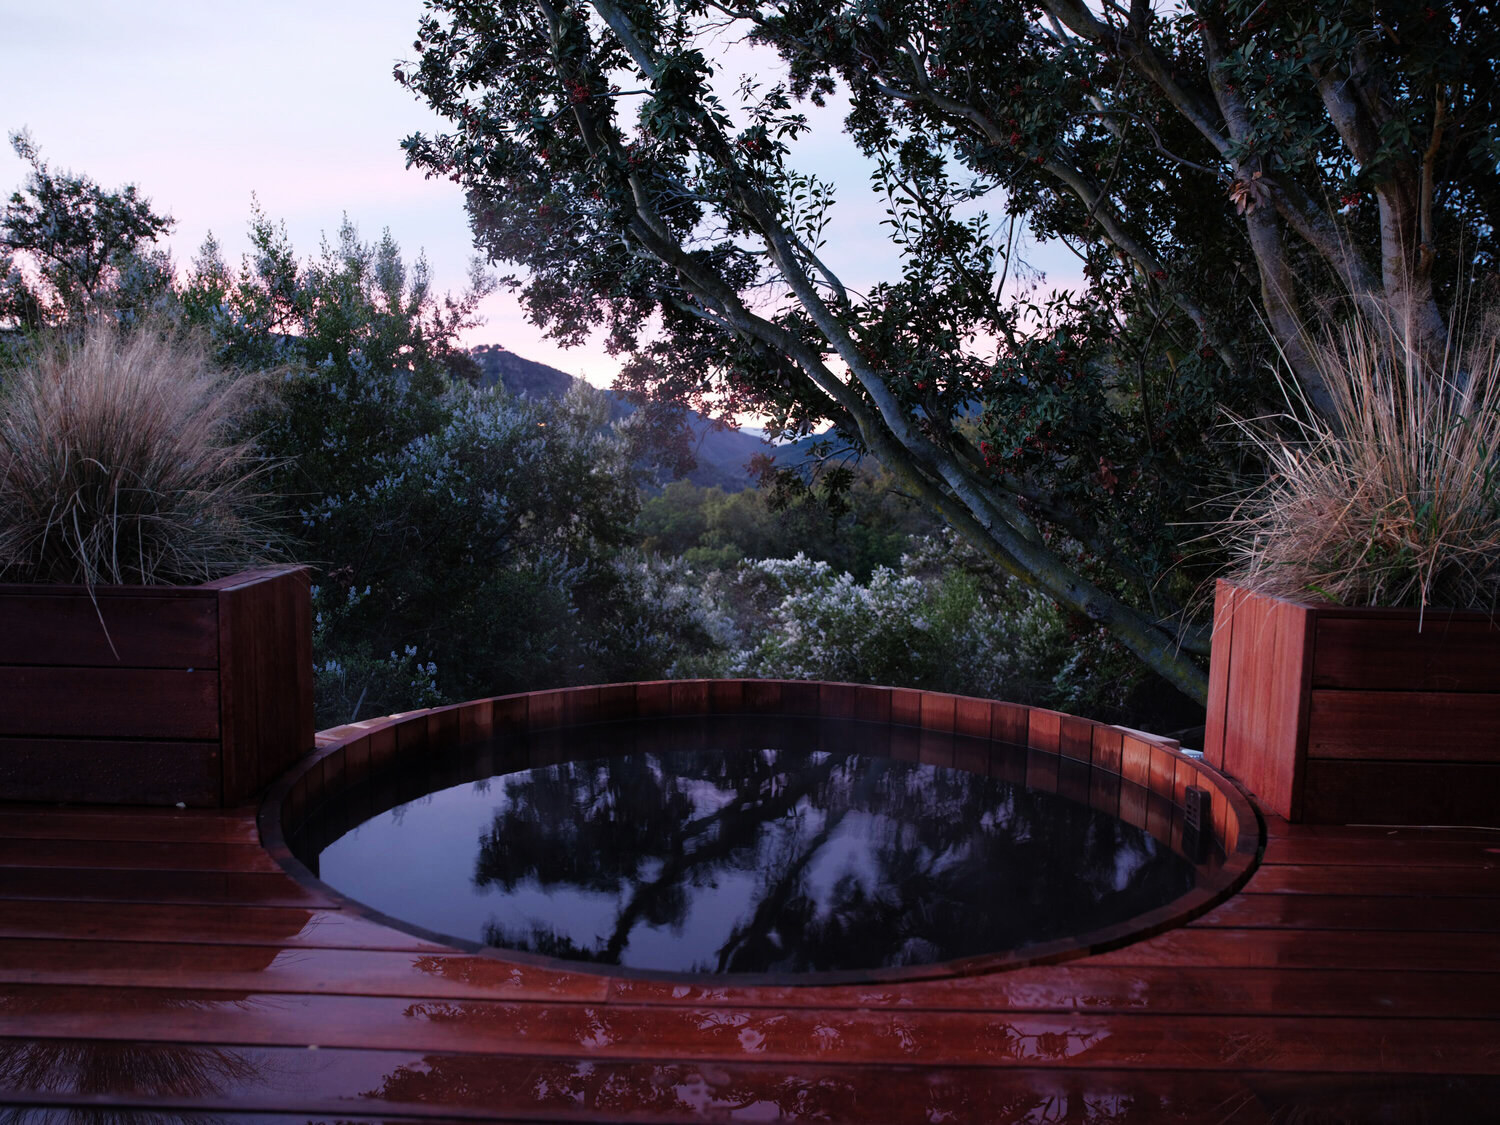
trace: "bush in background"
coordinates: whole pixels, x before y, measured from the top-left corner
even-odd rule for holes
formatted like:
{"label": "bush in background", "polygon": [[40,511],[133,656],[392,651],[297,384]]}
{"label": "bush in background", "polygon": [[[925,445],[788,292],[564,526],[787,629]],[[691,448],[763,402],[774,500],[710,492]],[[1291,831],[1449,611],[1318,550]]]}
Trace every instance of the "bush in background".
{"label": "bush in background", "polygon": [[[459,699],[599,678],[613,664],[607,627],[620,583],[610,561],[625,536],[635,503],[635,485],[618,442],[602,427],[598,397],[583,392],[559,403],[539,404],[454,384],[437,400],[442,422],[397,450],[369,458],[366,479],[340,492],[326,492],[300,510],[307,541],[319,543],[339,561],[329,572],[337,588],[363,592],[327,626],[324,650],[347,667],[361,652],[376,657],[411,651],[421,664],[436,663],[434,678],[445,698]],[[415,705],[414,699],[370,699],[384,709]]]}
{"label": "bush in background", "polygon": [[646,600],[673,604],[673,635],[696,640],[677,649],[664,674],[674,677],[733,676],[817,679],[894,685],[999,698],[1061,709],[1109,721],[1154,722],[1157,730],[1196,724],[1193,709],[1152,679],[1103,629],[1059,610],[1049,599],[1001,575],[951,533],[915,539],[899,568],[877,567],[867,581],[806,556],[749,561],[724,569],[696,569],[685,560],[643,559],[662,576]]}
{"label": "bush in background", "polygon": [[681,558],[667,558],[632,548],[619,553],[613,564],[621,595],[612,601],[607,621],[599,623],[617,667],[635,669],[632,674],[611,675],[612,680],[712,677],[728,675],[743,633],[722,596],[723,574],[716,570],[702,571]]}
{"label": "bush in background", "polygon": [[181,297],[186,316],[211,330],[225,360],[251,369],[278,367],[277,401],[255,424],[261,446],[278,459],[279,519],[304,559],[319,569],[315,650],[319,723],[325,725],[448,701],[571,683],[662,674],[655,645],[643,644],[638,620],[656,620],[613,561],[627,543],[638,503],[637,482],[599,394],[584,387],[561,401],[536,401],[473,389],[471,362],[457,342],[491,283],[478,272],[469,291],[453,299],[432,294],[423,261],[409,265],[389,235],[369,244],[349,221],[307,262],[297,258],[282,229],[256,213],[251,222],[252,251],[238,270],[228,268],[211,242],[199,255]]}
{"label": "bush in background", "polygon": [[436,681],[437,663],[421,660],[414,645],[406,645],[401,652],[378,653],[368,638],[350,639],[348,625],[359,604],[372,593],[372,587],[336,589],[325,584],[312,587],[314,667],[314,709],[320,727],[338,725],[360,715],[370,716],[439,705],[446,701]]}
{"label": "bush in background", "polygon": [[742,583],[759,583],[774,600],[768,627],[753,637],[740,662],[746,674],[769,677],[883,683],[988,696],[1002,691],[1010,663],[1001,623],[973,578],[958,570],[930,580],[878,566],[866,583],[800,554],[791,560],[762,560],[746,565],[739,578]]}

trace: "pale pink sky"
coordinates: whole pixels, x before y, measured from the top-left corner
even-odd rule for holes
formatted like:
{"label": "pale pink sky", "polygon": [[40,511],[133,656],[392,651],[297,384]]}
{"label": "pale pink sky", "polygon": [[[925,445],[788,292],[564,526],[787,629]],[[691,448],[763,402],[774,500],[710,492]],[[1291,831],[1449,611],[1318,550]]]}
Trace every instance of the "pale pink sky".
{"label": "pale pink sky", "polygon": [[[413,131],[433,129],[439,122],[390,77],[394,60],[408,55],[422,7],[417,0],[262,0],[241,4],[180,0],[123,3],[118,0],[0,0],[0,26],[5,28],[7,70],[0,131],[27,128],[53,166],[86,173],[109,187],[131,182],[178,221],[169,245],[184,265],[211,229],[233,264],[242,255],[253,193],[271,219],[284,220],[299,255],[315,252],[322,232],[335,232],[345,211],[369,240],[388,226],[410,259],[425,249],[438,289],[461,289],[473,251],[458,186],[405,170],[399,140]],[[616,367],[599,347],[562,350],[527,323],[514,298],[500,293],[486,303],[487,324],[469,342],[499,342],[519,353],[608,384]],[[7,193],[22,182],[26,168],[6,146],[0,156],[0,188]]]}
{"label": "pale pink sky", "polygon": [[[393,63],[409,55],[421,9],[420,0],[257,0],[252,4],[176,0],[124,3],[119,0],[0,0],[7,63],[0,132],[27,128],[53,167],[84,172],[108,187],[130,182],[178,220],[170,248],[184,266],[211,229],[233,265],[243,252],[252,193],[272,220],[283,220],[300,255],[315,252],[322,232],[335,232],[346,211],[368,240],[388,226],[410,258],[425,249],[438,289],[461,289],[472,249],[459,186],[406,171],[398,142],[409,133],[441,124],[391,78]],[[830,112],[798,154],[798,164],[841,185],[830,256],[850,284],[861,287],[899,270],[880,225],[884,206],[869,191],[867,169]],[[467,342],[496,344],[607,386],[617,366],[597,345],[563,350],[529,324],[513,296],[498,293],[485,304],[486,324]],[[24,179],[25,167],[6,146],[0,154],[0,190],[7,194]],[[736,47],[731,53],[752,67],[756,57]]]}

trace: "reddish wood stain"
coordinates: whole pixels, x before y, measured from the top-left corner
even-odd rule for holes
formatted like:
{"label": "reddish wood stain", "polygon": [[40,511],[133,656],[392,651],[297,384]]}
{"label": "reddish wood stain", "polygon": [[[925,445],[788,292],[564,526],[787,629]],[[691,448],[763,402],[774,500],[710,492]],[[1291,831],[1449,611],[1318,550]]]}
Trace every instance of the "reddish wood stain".
{"label": "reddish wood stain", "polygon": [[[1232,793],[1215,805],[1220,823],[1252,825],[1235,841],[1266,856],[1239,893],[1149,936],[1053,963],[924,979],[805,985],[615,976],[455,949],[383,924],[315,883],[295,878],[275,830],[262,843],[251,807],[218,812],[0,807],[0,1104],[86,1118],[103,1105],[111,1117],[296,1120],[421,1119],[854,1122],[1486,1120],[1499,1098],[1500,862],[1495,834],[1469,830],[1381,830],[1296,825],[1265,811],[1265,844],[1251,808]],[[888,714],[935,719],[941,730],[893,727],[891,746],[970,769],[1026,773],[1161,830],[1185,781],[1213,782],[1212,773],[1142,742],[1138,785],[1119,777],[1132,738],[1093,734],[1094,764],[1043,749],[981,753],[948,730],[982,723],[979,709],[903,697]],[[573,715],[633,713],[637,692],[606,689],[585,697],[476,702],[430,724],[427,714],[329,732],[319,757],[283,782],[275,816],[298,818],[329,791],[400,753],[423,753],[430,739]],[[677,696],[700,711],[810,706],[805,691],[711,684]],[[875,698],[865,689],[824,691],[820,699],[836,714]],[[646,690],[643,709],[659,706],[661,691]],[[1081,729],[1066,748],[1082,752]]]}
{"label": "reddish wood stain", "polygon": [[1313,823],[1500,823],[1500,626],[1487,615],[1352,608],[1262,596],[1219,582],[1204,752],[1209,763],[1237,778],[1271,810],[1288,819]]}

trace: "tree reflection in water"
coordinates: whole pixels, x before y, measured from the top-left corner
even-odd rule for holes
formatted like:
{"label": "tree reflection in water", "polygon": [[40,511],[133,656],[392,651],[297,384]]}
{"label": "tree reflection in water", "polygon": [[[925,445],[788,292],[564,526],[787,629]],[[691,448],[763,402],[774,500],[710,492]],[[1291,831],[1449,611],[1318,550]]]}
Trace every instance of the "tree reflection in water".
{"label": "tree reflection in water", "polygon": [[[570,893],[567,924],[544,917],[487,925],[489,944],[608,964],[717,972],[793,972],[906,966],[1009,950],[1110,925],[1173,899],[1192,886],[1192,868],[1139,829],[1057,796],[961,771],[868,756],[763,749],[714,752],[644,752],[538,768],[501,779],[506,797],[480,841],[473,881],[480,891]],[[578,901],[596,903],[598,917],[579,923]]]}

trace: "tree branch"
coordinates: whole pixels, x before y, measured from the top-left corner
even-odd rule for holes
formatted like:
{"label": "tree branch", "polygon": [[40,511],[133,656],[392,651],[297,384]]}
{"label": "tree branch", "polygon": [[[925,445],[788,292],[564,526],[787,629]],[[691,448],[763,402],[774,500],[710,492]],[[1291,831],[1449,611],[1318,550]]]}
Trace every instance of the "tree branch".
{"label": "tree branch", "polygon": [[1184,118],[1223,156],[1227,157],[1232,145],[1219,126],[1219,116],[1210,100],[1182,85],[1178,80],[1173,65],[1150,40],[1145,27],[1135,28],[1133,18],[1131,34],[1110,26],[1097,19],[1081,0],[1042,0],[1044,7],[1071,30],[1085,40],[1119,52],[1145,77],[1157,86]]}

